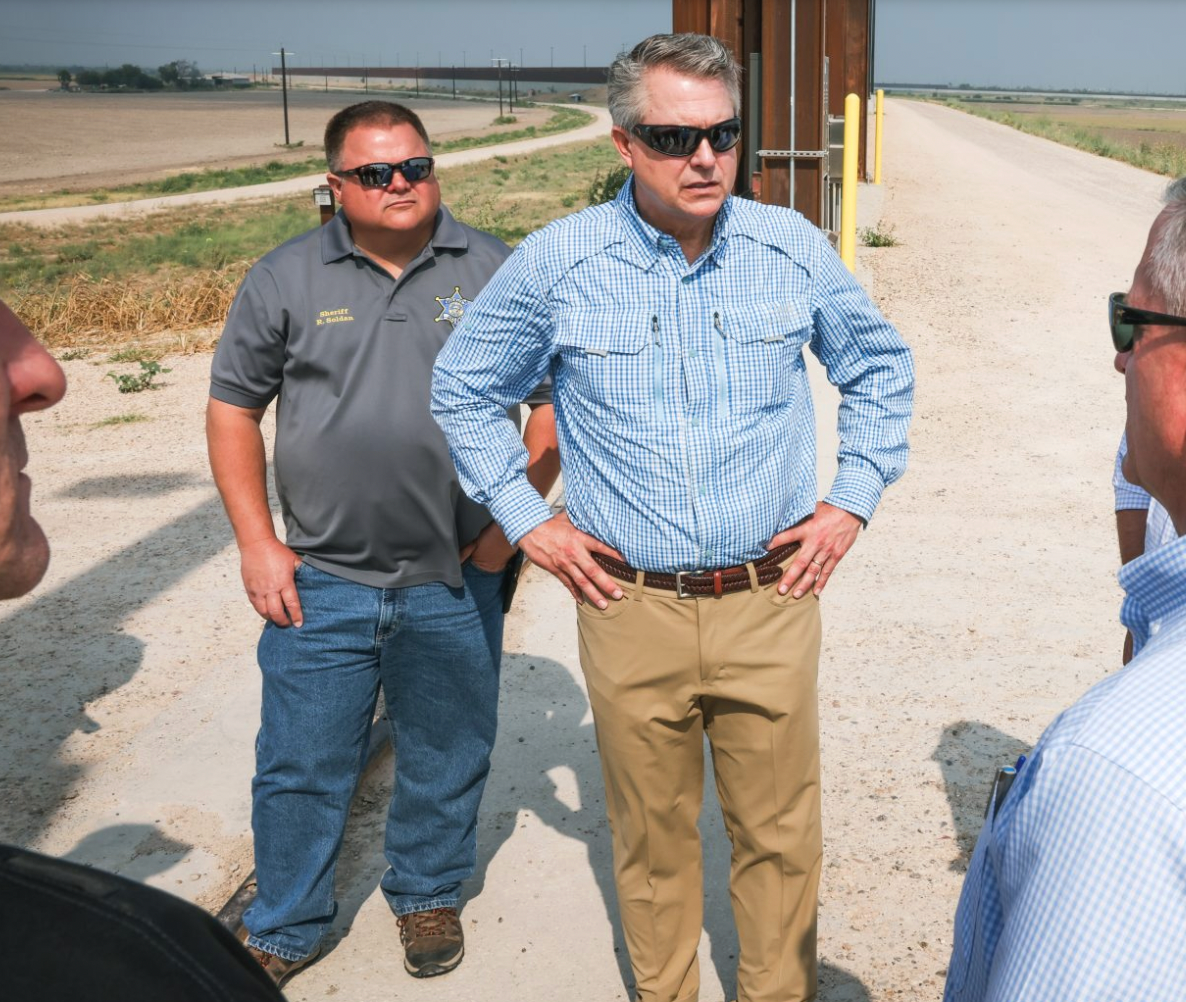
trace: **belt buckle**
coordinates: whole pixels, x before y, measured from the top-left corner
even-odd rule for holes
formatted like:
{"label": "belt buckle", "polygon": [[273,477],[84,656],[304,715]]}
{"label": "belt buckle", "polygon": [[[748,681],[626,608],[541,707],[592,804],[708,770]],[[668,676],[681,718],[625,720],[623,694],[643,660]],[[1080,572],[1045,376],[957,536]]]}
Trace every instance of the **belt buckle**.
{"label": "belt buckle", "polygon": [[676,593],[678,599],[693,598],[698,597],[690,592],[685,592],[684,587],[683,578],[687,575],[696,575],[705,573],[704,569],[689,570],[679,571],[675,573]]}

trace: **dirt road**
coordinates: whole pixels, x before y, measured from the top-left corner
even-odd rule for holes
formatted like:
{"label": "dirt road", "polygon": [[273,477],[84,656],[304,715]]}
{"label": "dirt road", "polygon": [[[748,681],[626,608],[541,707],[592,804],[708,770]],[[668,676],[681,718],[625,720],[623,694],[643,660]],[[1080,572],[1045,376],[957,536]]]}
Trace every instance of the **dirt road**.
{"label": "dirt road", "polygon": [[[294,90],[289,94],[289,137],[294,148],[286,149],[283,110],[278,90],[206,91],[143,94],[0,90],[0,115],[8,135],[21,137],[0,147],[0,178],[7,194],[34,194],[59,190],[86,191],[208,167],[228,167],[271,160],[300,161],[320,153],[326,122],[336,110],[368,97],[389,98],[390,92]],[[425,98],[410,101],[432,136],[439,140],[494,131],[492,121],[498,114],[498,104]],[[516,110],[517,128],[544,123],[553,113],[549,106]]]}
{"label": "dirt road", "polygon": [[[39,228],[81,223],[100,218],[125,217],[147,212],[160,212],[184,205],[239,202],[308,193],[325,182],[325,172],[254,185],[89,205],[0,212],[0,224],[23,224]],[[589,124],[569,131],[439,154],[435,158],[438,167],[443,168],[478,162],[499,155],[523,154],[554,146],[604,137],[609,132],[609,111],[603,107],[583,106],[594,118]],[[459,134],[482,135],[492,131],[481,124],[489,121],[489,107],[483,104],[422,101],[413,103],[431,136],[437,139]],[[158,117],[153,119],[159,129],[172,139],[170,163],[175,164],[187,140],[180,137],[177,123],[162,123]],[[526,120],[538,123],[546,120],[556,107],[576,107],[559,105],[528,109]],[[233,117],[238,124],[256,119],[260,109],[253,105]],[[230,141],[230,148],[239,151],[259,145],[235,134]],[[228,155],[216,161],[221,167],[235,161],[258,162],[259,157]],[[337,94],[335,103],[330,103],[331,114],[351,99]]]}
{"label": "dirt road", "polygon": [[[953,907],[994,767],[1033,742],[1054,714],[1120,663],[1109,474],[1123,419],[1122,386],[1112,370],[1102,303],[1108,292],[1127,287],[1164,180],[938,107],[891,100],[887,112],[882,216],[901,244],[861,253],[861,265],[882,307],[915,349],[919,378],[911,465],[841,568],[825,596],[825,648],[821,672],[826,859],[821,896],[822,999],[832,1002],[937,999],[946,967]],[[172,358],[163,390],[118,396],[102,360],[69,361],[70,393],[61,408],[29,420],[35,499],[56,549],[49,577],[34,595],[0,612],[1,838],[118,869],[216,908],[251,865],[247,799],[258,698],[253,649],[259,624],[240,593],[236,556],[205,467],[201,420],[208,357]],[[377,891],[384,782],[363,790],[339,878],[341,907],[329,955],[290,983],[289,999],[483,999],[626,999],[628,969],[616,922],[598,765],[567,597],[538,573],[526,582],[509,630],[500,740],[480,826],[480,873],[464,916],[469,943],[466,963],[444,983],[417,983],[400,972],[395,925]],[[732,999],[736,949],[729,913],[725,840],[711,806],[705,816],[708,882],[702,999]],[[93,426],[133,412],[150,420]]]}

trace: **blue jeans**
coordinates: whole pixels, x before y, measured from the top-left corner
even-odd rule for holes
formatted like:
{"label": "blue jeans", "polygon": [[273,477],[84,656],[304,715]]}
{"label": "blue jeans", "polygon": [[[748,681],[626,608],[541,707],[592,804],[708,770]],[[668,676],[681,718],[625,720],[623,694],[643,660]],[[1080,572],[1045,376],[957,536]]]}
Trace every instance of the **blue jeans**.
{"label": "blue jeans", "polygon": [[295,576],[305,621],[300,630],[266,625],[257,650],[263,681],[261,727],[257,740],[252,819],[258,891],[244,918],[250,944],[289,960],[300,960],[314,951],[335,915],[334,874],[351,800],[359,779],[380,684],[383,690],[396,753],[395,785],[387,819],[385,854],[390,866],[380,883],[391,907],[398,915],[457,904],[460,886],[475,868],[477,814],[495,738],[502,633],[501,588],[504,577],[464,565],[464,588],[435,583],[385,589],[356,584],[302,563]]}

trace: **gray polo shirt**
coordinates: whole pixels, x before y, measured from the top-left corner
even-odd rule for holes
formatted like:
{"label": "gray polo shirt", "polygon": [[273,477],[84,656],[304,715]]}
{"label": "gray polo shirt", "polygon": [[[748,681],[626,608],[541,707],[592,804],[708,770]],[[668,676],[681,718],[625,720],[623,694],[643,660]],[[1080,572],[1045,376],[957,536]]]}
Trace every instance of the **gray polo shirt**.
{"label": "gray polo shirt", "polygon": [[[402,587],[433,581],[461,586],[458,550],[491,521],[487,511],[463,495],[442,433],[428,409],[434,359],[467,306],[510,252],[499,239],[459,223],[442,207],[430,243],[396,280],[356,248],[343,215],[276,248],[251,268],[236,296],[212,363],[211,397],[243,409],[264,407],[277,397],[274,473],[290,546],[312,565],[343,578],[376,587]],[[532,403],[550,400],[547,389],[534,393]]]}

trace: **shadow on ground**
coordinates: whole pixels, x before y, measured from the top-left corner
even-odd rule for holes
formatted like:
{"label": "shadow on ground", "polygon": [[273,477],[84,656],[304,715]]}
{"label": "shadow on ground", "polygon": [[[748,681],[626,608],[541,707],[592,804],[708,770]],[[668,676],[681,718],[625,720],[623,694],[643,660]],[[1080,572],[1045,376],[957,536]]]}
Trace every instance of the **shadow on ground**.
{"label": "shadow on ground", "polygon": [[86,500],[94,498],[106,498],[162,496],[180,489],[196,486],[201,482],[192,475],[171,474],[158,474],[116,475],[83,479],[58,492],[55,496],[79,500]]}
{"label": "shadow on ground", "polygon": [[1013,764],[1021,753],[1029,751],[1029,744],[982,722],[962,720],[945,727],[931,758],[939,764],[943,777],[946,795],[950,806],[958,851],[950,863],[951,870],[965,871],[984,821],[985,809],[999,766]]}
{"label": "shadow on ground", "polygon": [[193,846],[162,835],[155,826],[144,824],[112,825],[89,833],[61,858],[86,865],[97,859],[126,858],[129,862],[115,871],[127,879],[144,882],[168,870],[184,858]]}
{"label": "shadow on ground", "polygon": [[[514,833],[522,811],[528,811],[557,833],[581,843],[600,895],[600,905],[613,930],[614,957],[627,997],[633,998],[633,978],[619,919],[613,882],[611,838],[605,816],[601,770],[586,696],[564,665],[548,658],[527,654],[506,654],[503,662],[502,723],[479,824],[477,868],[464,891],[466,901],[483,894],[490,865]],[[364,902],[373,894],[386,867],[382,846],[387,804],[391,793],[392,753],[386,749],[356,797],[338,871],[337,892],[339,911],[327,946],[347,935]],[[705,892],[704,926],[711,944],[709,958],[729,1000],[734,998],[738,947],[728,888],[730,849],[717,803],[711,765],[706,749],[705,803],[699,821],[704,848]],[[820,1002],[868,1002],[869,994],[860,980],[837,966],[820,965]],[[568,770],[577,790],[575,797],[561,793],[557,780]]]}
{"label": "shadow on ground", "polygon": [[[220,502],[213,494],[159,529],[133,541],[101,563],[0,618],[0,729],[9,752],[0,765],[0,841],[30,846],[47,827],[59,805],[71,798],[82,777],[80,768],[62,753],[64,744],[75,736],[96,734],[100,727],[87,713],[88,704],[121,688],[139,672],[144,654],[142,641],[125,633],[123,623],[229,544],[230,536]],[[98,478],[70,489],[112,496],[148,491],[164,495],[165,489],[155,478],[135,476],[127,478]],[[76,628],[83,609],[99,628],[85,631]],[[186,486],[174,480],[173,487]]]}

